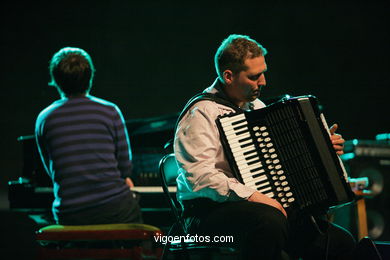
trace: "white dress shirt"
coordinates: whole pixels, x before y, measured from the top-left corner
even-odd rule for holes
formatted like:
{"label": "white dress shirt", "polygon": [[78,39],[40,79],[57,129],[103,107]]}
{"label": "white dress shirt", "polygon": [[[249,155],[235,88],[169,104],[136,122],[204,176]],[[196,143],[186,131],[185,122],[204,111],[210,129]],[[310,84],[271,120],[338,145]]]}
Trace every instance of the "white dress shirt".
{"label": "white dress shirt", "polygon": [[[179,175],[177,179],[177,197],[179,201],[200,198],[208,198],[218,202],[231,201],[248,199],[256,190],[245,186],[234,177],[226,157],[224,153],[218,129],[215,121],[219,115],[222,115],[236,112],[231,108],[209,100],[201,100],[193,105],[183,117],[179,123],[175,133],[174,149],[179,168]],[[250,105],[255,109],[259,109],[265,107],[264,103],[257,99],[255,101],[245,104],[244,109],[249,109]],[[217,93],[217,80],[203,92],[210,93]]]}

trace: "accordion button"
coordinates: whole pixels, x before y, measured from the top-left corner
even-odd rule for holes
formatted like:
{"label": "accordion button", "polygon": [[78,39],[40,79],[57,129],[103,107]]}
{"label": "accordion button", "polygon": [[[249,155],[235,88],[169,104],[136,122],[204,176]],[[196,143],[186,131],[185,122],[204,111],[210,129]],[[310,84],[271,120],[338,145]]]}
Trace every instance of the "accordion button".
{"label": "accordion button", "polygon": [[286,176],[280,176],[280,180],[285,180],[286,178]]}
{"label": "accordion button", "polygon": [[260,126],[260,131],[264,131],[268,128],[266,126],[262,126],[261,128]]}
{"label": "accordion button", "polygon": [[270,173],[271,175],[275,175],[277,173],[273,170],[271,170]]}
{"label": "accordion button", "polygon": [[260,143],[264,141],[264,139],[263,138],[259,138],[256,140]]}
{"label": "accordion button", "polygon": [[270,134],[267,132],[263,132],[262,135],[264,137],[268,136]]}
{"label": "accordion button", "polygon": [[274,184],[275,186],[279,186],[281,183],[278,181],[277,180]]}
{"label": "accordion button", "polygon": [[282,168],[282,166],[280,165],[276,165],[275,168],[276,169],[278,170]]}
{"label": "accordion button", "polygon": [[272,165],[268,165],[268,169],[272,170],[273,168],[274,170],[274,166]]}
{"label": "accordion button", "polygon": [[260,127],[256,126],[252,128],[254,130],[252,131],[256,131],[260,130]]}
{"label": "accordion button", "polygon": [[284,181],[280,184],[283,186],[287,186],[288,184],[288,182],[286,181]]}
{"label": "accordion button", "polygon": [[277,174],[280,175],[284,174],[284,171],[283,170],[279,170],[278,169]]}
{"label": "accordion button", "polygon": [[267,143],[266,145],[268,148],[273,147],[273,143]]}
{"label": "accordion button", "polygon": [[281,161],[279,159],[275,159],[274,161],[273,159],[273,164],[277,164]]}
{"label": "accordion button", "polygon": [[282,192],[280,193],[278,193],[278,197],[281,197],[279,198],[284,197],[285,194]]}
{"label": "accordion button", "polygon": [[286,195],[287,197],[291,197],[292,196],[292,192],[287,192]]}
{"label": "accordion button", "polygon": [[278,176],[272,176],[272,180],[278,180],[279,179]]}
{"label": "accordion button", "polygon": [[267,137],[263,140],[266,142],[270,142],[271,140],[271,138],[269,137]]}
{"label": "accordion button", "polygon": [[277,154],[271,154],[271,157],[272,159],[277,158]]}
{"label": "accordion button", "polygon": [[289,197],[288,202],[294,202],[295,200],[295,198],[290,198]]}
{"label": "accordion button", "polygon": [[261,133],[257,132],[255,132],[255,136],[261,136]]}
{"label": "accordion button", "polygon": [[264,143],[260,143],[259,146],[262,148],[266,146]]}
{"label": "accordion button", "polygon": [[264,148],[260,151],[263,153],[267,153],[268,151],[268,149]]}
{"label": "accordion button", "polygon": [[276,151],[274,150],[276,149],[273,148],[269,149],[270,154],[271,153],[274,153]]}
{"label": "accordion button", "polygon": [[289,206],[289,204],[288,203],[284,203],[283,206],[283,208],[288,208]]}
{"label": "accordion button", "polygon": [[[272,162],[272,160],[271,159],[267,159],[266,162],[267,164],[271,164]],[[266,155],[263,156],[266,158],[268,158],[270,156],[266,154]]]}
{"label": "accordion button", "polygon": [[283,188],[282,187],[278,187],[277,186],[276,191],[281,192],[279,191],[283,191]]}
{"label": "accordion button", "polygon": [[287,202],[287,198],[281,198],[280,200],[282,203]]}
{"label": "accordion button", "polygon": [[285,187],[282,189],[286,192],[290,190],[290,187]]}

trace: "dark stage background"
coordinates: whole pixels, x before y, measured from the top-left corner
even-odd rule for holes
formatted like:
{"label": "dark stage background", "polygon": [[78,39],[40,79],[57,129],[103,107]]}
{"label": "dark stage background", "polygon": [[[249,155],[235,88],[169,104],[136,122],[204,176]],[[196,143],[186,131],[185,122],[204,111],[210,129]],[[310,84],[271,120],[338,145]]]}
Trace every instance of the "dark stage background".
{"label": "dark stage background", "polygon": [[91,54],[97,71],[92,94],[117,103],[127,120],[161,116],[178,112],[189,98],[209,85],[214,79],[213,55],[222,40],[231,33],[247,34],[256,39],[268,49],[267,61],[269,70],[266,75],[267,85],[262,94],[263,99],[287,93],[291,95],[313,94],[319,98],[329,122],[336,122],[340,124],[339,132],[347,139],[374,139],[376,134],[390,131],[389,100],[390,43],[389,38],[389,1],[306,1],[284,3],[280,1],[245,1],[213,3],[158,1],[145,1],[138,3],[131,1],[54,1],[44,4],[35,2],[8,1],[2,4],[0,13],[1,25],[1,137],[1,207],[7,207],[6,187],[7,181],[21,176],[22,152],[16,137],[33,134],[35,119],[39,112],[57,98],[56,92],[47,85],[49,78],[47,67],[50,57],[62,47],[69,46],[81,47]]}

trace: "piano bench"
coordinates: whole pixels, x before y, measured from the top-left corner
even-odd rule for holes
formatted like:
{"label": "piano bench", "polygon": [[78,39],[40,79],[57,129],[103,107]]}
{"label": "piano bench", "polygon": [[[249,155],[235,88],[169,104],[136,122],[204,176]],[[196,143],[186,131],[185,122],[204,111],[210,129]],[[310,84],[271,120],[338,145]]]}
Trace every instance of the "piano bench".
{"label": "piano bench", "polygon": [[36,234],[36,239],[38,243],[38,259],[79,259],[83,258],[102,259],[114,259],[122,258],[139,260],[146,259],[159,259],[162,253],[162,247],[155,242],[154,236],[162,235],[160,229],[154,226],[143,224],[103,224],[99,225],[84,225],[74,226],[52,225],[44,227],[38,230]]}

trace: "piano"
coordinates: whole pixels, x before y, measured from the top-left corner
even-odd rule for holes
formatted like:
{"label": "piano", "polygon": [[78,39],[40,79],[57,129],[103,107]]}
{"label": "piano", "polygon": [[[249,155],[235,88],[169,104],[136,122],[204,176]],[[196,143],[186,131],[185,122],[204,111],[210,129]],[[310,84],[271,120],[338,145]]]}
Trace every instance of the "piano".
{"label": "piano", "polygon": [[[168,228],[173,222],[173,217],[167,201],[162,189],[158,172],[158,165],[161,158],[170,151],[164,148],[165,143],[173,137],[173,133],[178,114],[173,114],[160,117],[130,120],[126,121],[126,125],[128,130],[133,156],[133,172],[132,179],[135,185],[132,189],[140,194],[140,202],[141,210],[143,214],[144,222],[150,224],[157,226],[163,229]],[[21,147],[22,151],[22,175],[15,180],[8,181],[8,196],[10,209],[14,211],[21,211],[26,212],[36,218],[41,218],[50,223],[53,222],[51,214],[51,205],[53,200],[52,183],[43,166],[40,159],[35,140],[34,135],[28,135],[24,136],[20,136],[17,140]],[[169,190],[173,195],[176,191],[176,187],[169,187]]]}

